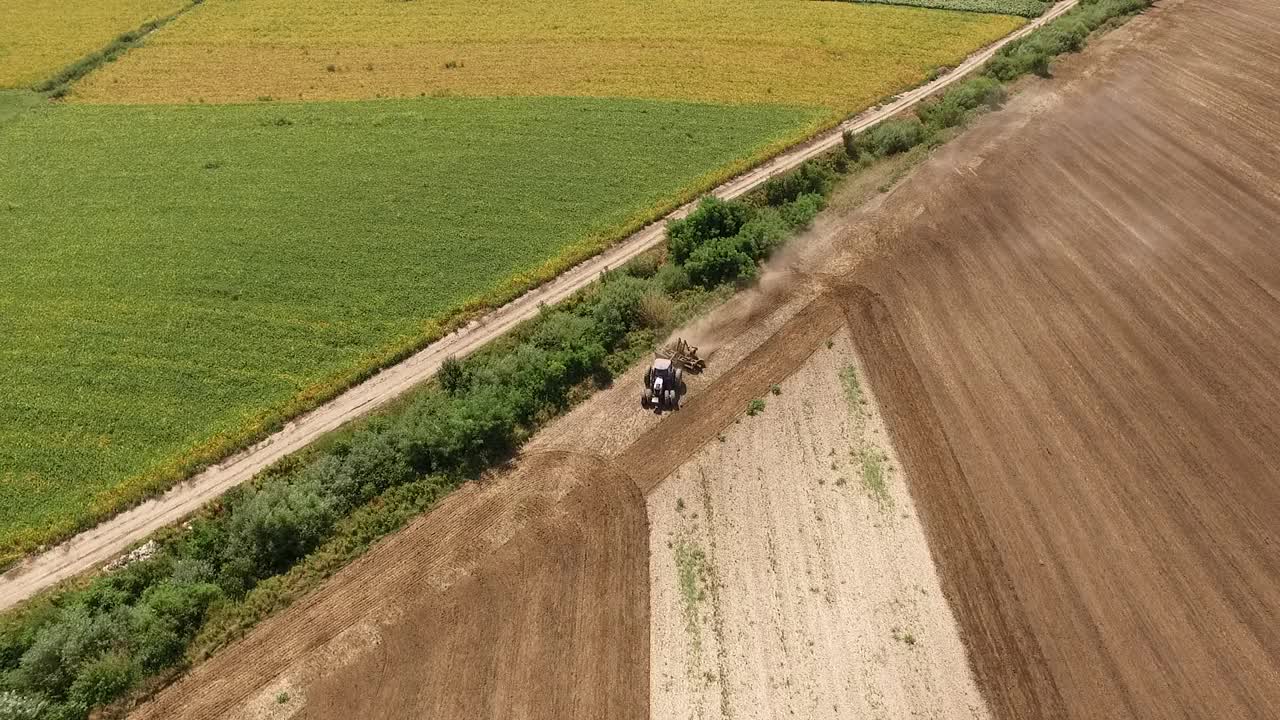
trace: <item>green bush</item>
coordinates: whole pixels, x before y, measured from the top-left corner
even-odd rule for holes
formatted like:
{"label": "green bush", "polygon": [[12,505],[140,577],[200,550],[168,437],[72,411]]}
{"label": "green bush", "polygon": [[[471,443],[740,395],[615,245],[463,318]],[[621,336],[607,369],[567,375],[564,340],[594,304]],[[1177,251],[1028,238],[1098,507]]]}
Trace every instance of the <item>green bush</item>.
{"label": "green bush", "polygon": [[751,216],[751,209],[742,203],[722,200],[713,196],[708,196],[701,201],[697,209],[685,218],[669,222],[667,226],[668,251],[673,262],[683,264],[691,257],[695,250],[714,239],[735,236]]}
{"label": "green bush", "polygon": [[842,142],[845,156],[848,160],[853,161],[859,160],[862,154],[862,149],[857,140],[857,135],[851,131],[845,130],[842,135]]}
{"label": "green bush", "polygon": [[892,119],[884,121],[869,129],[856,140],[863,153],[884,157],[905,152],[925,141],[927,137],[926,130],[918,118],[913,117],[905,119]]}
{"label": "green bush", "polygon": [[42,698],[26,695],[12,691],[0,691],[0,720],[42,720],[47,717],[46,711],[49,706],[48,701]]}
{"label": "green bush", "polygon": [[673,263],[666,263],[654,277],[655,282],[669,295],[674,296],[692,287],[692,283],[686,270],[680,265]]}
{"label": "green bush", "polygon": [[296,479],[292,482],[269,483],[233,511],[229,521],[228,534],[230,543],[226,550],[230,557],[246,560],[253,577],[264,577],[284,570],[314,547],[328,533],[338,516],[338,508],[334,498],[316,483]]}
{"label": "green bush", "polygon": [[736,239],[736,247],[757,262],[767,257],[786,240],[792,228],[779,211],[770,208],[760,212],[742,228]]}
{"label": "green bush", "polygon": [[645,279],[653,277],[659,270],[663,264],[661,255],[653,250],[636,256],[623,266],[623,272],[634,277]]}
{"label": "green bush", "polygon": [[806,162],[794,171],[778,177],[772,178],[765,183],[764,192],[768,204],[776,206],[792,202],[802,195],[816,194],[825,196],[830,190],[835,180],[834,173],[824,165],[814,162]]}
{"label": "green bush", "polygon": [[122,654],[112,653],[98,658],[85,666],[77,676],[68,693],[69,704],[87,711],[91,708],[107,703],[122,695],[138,681],[140,675],[138,667],[128,658]]}
{"label": "green bush", "polygon": [[755,276],[756,264],[755,260],[739,248],[738,239],[733,237],[727,237],[714,240],[698,248],[685,264],[691,280],[696,284],[706,288],[711,288],[724,283],[750,279]]}
{"label": "green bush", "polygon": [[952,87],[939,99],[923,106],[916,112],[927,128],[933,131],[959,126],[971,111],[984,106],[993,109],[999,107],[1003,102],[1006,96],[1003,85],[991,77],[977,76],[966,80]]}
{"label": "green bush", "polygon": [[83,665],[95,659],[110,648],[123,642],[127,634],[127,625],[115,611],[95,616],[82,606],[77,605],[67,609],[58,620],[41,629],[32,645],[21,658],[16,678],[22,689],[37,690],[56,699],[63,698]]}
{"label": "green bush", "polygon": [[465,365],[454,356],[448,356],[442,363],[436,377],[441,387],[450,394],[458,394],[465,391],[469,386],[470,379],[465,369]]}
{"label": "green bush", "polygon": [[352,507],[362,504],[381,492],[409,481],[415,476],[415,471],[409,462],[395,429],[375,421],[352,436],[342,455],[332,459],[323,458],[306,468],[300,475],[299,485],[314,487],[316,492],[332,497],[340,514],[346,514]]}
{"label": "green bush", "polygon": [[780,214],[784,222],[792,229],[808,227],[816,216],[825,206],[825,196],[818,194],[807,194],[798,197],[795,201],[780,209]]}
{"label": "green bush", "polygon": [[635,277],[622,275],[611,277],[602,282],[596,294],[590,316],[594,326],[594,333],[599,341],[606,346],[615,346],[628,331],[639,325],[639,306],[642,299],[651,286],[649,282]]}
{"label": "green bush", "polygon": [[641,323],[644,328],[657,330],[666,326],[672,321],[674,309],[674,302],[666,293],[654,287],[641,300],[639,308]]}

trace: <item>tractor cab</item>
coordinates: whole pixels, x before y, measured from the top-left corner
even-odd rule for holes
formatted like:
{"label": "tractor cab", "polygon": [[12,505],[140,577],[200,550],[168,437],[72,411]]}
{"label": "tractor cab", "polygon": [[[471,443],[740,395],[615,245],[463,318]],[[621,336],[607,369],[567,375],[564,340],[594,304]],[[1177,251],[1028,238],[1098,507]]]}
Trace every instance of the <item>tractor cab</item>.
{"label": "tractor cab", "polygon": [[683,376],[686,369],[697,372],[705,367],[705,363],[696,356],[697,349],[689,345],[682,340],[678,340],[675,345],[664,348],[658,352],[644,378],[644,389],[642,393],[642,407],[659,412],[670,410],[679,410],[681,398],[685,390]]}

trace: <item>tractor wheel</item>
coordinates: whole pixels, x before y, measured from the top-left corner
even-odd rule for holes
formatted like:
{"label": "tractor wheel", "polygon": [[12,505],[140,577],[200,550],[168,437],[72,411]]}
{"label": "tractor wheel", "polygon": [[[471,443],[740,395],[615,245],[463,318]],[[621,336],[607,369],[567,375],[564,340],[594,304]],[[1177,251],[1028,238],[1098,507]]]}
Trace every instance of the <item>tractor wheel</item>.
{"label": "tractor wheel", "polygon": [[644,383],[646,387],[652,387],[652,368],[650,368],[645,371],[644,379]]}
{"label": "tractor wheel", "polygon": [[667,402],[669,409],[675,410],[679,410],[678,401],[678,397],[675,390],[666,390]]}
{"label": "tractor wheel", "polygon": [[650,388],[646,387],[642,393],[642,407],[647,408],[651,407],[653,396],[653,392]]}

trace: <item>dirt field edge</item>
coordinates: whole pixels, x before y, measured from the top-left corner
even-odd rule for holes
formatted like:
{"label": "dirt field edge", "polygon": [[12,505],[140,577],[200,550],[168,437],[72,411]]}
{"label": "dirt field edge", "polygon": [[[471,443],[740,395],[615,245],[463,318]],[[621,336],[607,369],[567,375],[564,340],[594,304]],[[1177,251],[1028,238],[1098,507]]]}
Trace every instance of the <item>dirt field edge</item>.
{"label": "dirt field edge", "polygon": [[885,400],[880,407],[892,442],[904,466],[909,491],[921,515],[945,595],[959,623],[973,671],[994,718],[1066,720],[1067,710],[983,516],[967,477],[957,461],[919,373],[881,297],[861,284],[841,294],[846,316],[874,392]]}

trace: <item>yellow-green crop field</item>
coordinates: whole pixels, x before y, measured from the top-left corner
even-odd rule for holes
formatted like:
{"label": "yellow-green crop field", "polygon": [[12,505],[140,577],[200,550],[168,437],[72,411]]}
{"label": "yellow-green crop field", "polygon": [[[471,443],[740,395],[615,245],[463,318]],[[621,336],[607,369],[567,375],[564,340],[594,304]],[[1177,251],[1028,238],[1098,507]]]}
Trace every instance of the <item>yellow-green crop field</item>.
{"label": "yellow-green crop field", "polygon": [[3,0],[0,4],[0,88],[26,87],[45,79],[85,55],[105,46],[120,34],[137,28],[145,23],[174,13],[187,4],[182,0]]}
{"label": "yellow-green crop field", "polygon": [[280,100],[357,99],[427,95],[643,97],[730,103],[761,103],[823,107],[845,114],[920,81],[931,69],[958,64],[968,53],[1018,28],[1026,20],[1008,16],[804,0],[746,0],[742,1],[526,0],[478,4],[469,0],[394,3],[383,0],[218,0],[205,3],[149,38],[146,45],[80,83],[74,99],[109,103],[240,102],[268,98]]}

